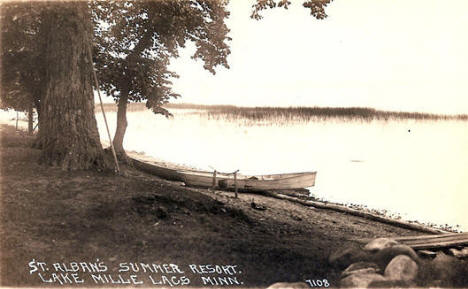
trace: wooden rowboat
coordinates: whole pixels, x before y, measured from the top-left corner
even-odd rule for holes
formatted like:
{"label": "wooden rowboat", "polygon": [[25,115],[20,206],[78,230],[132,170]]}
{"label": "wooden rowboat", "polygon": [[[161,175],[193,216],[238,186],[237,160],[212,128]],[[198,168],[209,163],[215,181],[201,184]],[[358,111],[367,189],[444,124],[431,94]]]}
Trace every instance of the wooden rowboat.
{"label": "wooden rowboat", "polygon": [[173,181],[183,181],[183,177],[181,175],[176,169],[165,167],[161,165],[147,161],[142,161],[144,160],[132,158],[132,162],[134,166],[135,167],[140,170],[145,172],[151,174],[161,177],[161,178]]}
{"label": "wooden rowboat", "polygon": [[293,190],[302,189],[314,186],[315,180],[316,172],[310,172],[292,173],[250,176],[237,174],[235,179],[233,173],[229,174],[217,172],[202,171],[185,169],[174,165],[170,166],[163,163],[158,162],[150,157],[143,156],[135,153],[127,153],[133,164],[137,168],[148,173],[158,176],[162,178],[174,181],[183,181],[187,186],[202,187],[215,187],[221,189],[235,190],[237,185],[237,190],[248,191],[285,190]]}
{"label": "wooden rowboat", "polygon": [[179,172],[187,186],[202,187],[214,187],[222,189],[234,190],[236,189],[244,191],[286,190],[301,189],[314,186],[316,176],[316,172],[287,173],[281,174],[262,175],[252,176],[237,174],[236,175],[217,172],[183,170],[179,170]]}
{"label": "wooden rowboat", "polygon": [[148,156],[141,155],[136,153],[128,152],[127,151],[127,155],[131,161],[134,167],[140,170],[150,174],[155,175],[164,179],[175,181],[183,181],[182,175],[178,172],[178,168],[174,166],[168,166],[163,163],[159,162]]}

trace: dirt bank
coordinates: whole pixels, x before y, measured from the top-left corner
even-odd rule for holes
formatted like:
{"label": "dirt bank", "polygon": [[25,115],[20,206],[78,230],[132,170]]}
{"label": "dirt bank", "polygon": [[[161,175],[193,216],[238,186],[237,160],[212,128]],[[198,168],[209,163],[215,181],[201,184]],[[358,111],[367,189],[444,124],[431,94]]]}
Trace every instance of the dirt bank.
{"label": "dirt bank", "polygon": [[[93,270],[89,263],[99,263],[108,269],[102,272],[118,279],[119,272],[125,280],[130,280],[130,272],[120,272],[130,263],[161,264],[159,272],[143,272],[142,267],[134,275],[144,283],[138,286],[156,287],[153,283],[162,282],[166,287],[190,280],[189,286],[205,286],[219,276],[232,277],[228,281],[239,287],[264,287],[278,281],[303,281],[307,279],[326,279],[333,286],[337,286],[339,271],[329,266],[327,260],[330,253],[337,248],[351,244],[357,239],[383,236],[412,235],[416,232],[332,211],[311,208],[290,202],[258,195],[242,194],[235,200],[232,194],[185,188],[182,184],[163,180],[126,167],[127,177],[87,171],[66,172],[38,164],[39,151],[30,148],[31,138],[15,132],[14,128],[1,125],[1,137],[1,286],[61,286],[59,281],[68,282],[67,278],[59,277],[52,279],[52,272],[67,274],[72,281],[71,273],[77,273],[83,282],[71,286],[102,287],[112,286],[102,277],[97,281],[90,276]],[[164,264],[176,264],[179,270],[161,271]],[[267,210],[254,210],[251,205],[252,200]],[[49,270],[41,271],[37,261],[45,262]],[[201,267],[207,265],[232,265],[232,267]],[[226,270],[221,274],[212,274],[212,270]],[[88,270],[78,263],[87,262]],[[36,267],[28,265],[34,260]],[[75,271],[75,262],[80,267]]]}

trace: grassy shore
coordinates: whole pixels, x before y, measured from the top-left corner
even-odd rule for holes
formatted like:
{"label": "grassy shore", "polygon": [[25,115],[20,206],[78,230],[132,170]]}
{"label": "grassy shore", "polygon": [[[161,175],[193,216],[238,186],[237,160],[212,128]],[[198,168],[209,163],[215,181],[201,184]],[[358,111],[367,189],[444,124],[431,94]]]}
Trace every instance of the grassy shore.
{"label": "grassy shore", "polygon": [[[419,234],[412,231],[332,211],[310,208],[297,204],[260,195],[241,194],[237,200],[229,193],[187,188],[179,183],[166,181],[124,166],[126,176],[88,171],[67,172],[37,164],[40,151],[30,148],[33,138],[17,132],[12,127],[1,125],[0,129],[1,137],[0,155],[1,181],[1,286],[62,286],[57,283],[43,283],[36,272],[31,273],[29,264],[32,260],[46,262],[52,271],[54,262],[61,268],[74,262],[101,262],[107,266],[106,274],[117,276],[121,263],[176,264],[190,282],[190,286],[204,286],[201,274],[191,270],[189,265],[236,265],[236,287],[265,287],[277,281],[303,281],[307,279],[327,279],[333,288],[338,285],[340,271],[327,263],[329,254],[342,247],[357,245],[356,239]],[[136,275],[146,282],[141,287],[159,287],[148,282],[150,277],[161,281],[162,275],[139,271]],[[86,287],[113,287],[108,284],[96,284],[87,274],[79,272],[85,283],[71,285]],[[418,285],[426,286],[431,279],[422,273]],[[257,210],[251,207],[252,199],[267,210]],[[181,277],[180,273],[166,273],[167,277]],[[47,270],[44,275],[51,276]]]}
{"label": "grassy shore", "polygon": [[[468,115],[450,115],[434,114],[414,112],[405,112],[385,111],[362,107],[241,107],[230,105],[210,105],[188,104],[182,103],[180,104],[166,104],[164,107],[169,110],[174,109],[187,109],[198,110],[200,114],[205,114],[208,118],[215,119],[221,119],[233,121],[240,120],[245,120],[257,122],[267,121],[282,122],[288,122],[299,121],[303,122],[332,119],[367,121],[376,120],[453,120],[468,121]],[[147,109],[143,103],[130,103],[127,109],[132,112],[139,111],[143,111]],[[104,104],[105,111],[117,111],[116,104]],[[96,111],[101,112],[100,108]]]}

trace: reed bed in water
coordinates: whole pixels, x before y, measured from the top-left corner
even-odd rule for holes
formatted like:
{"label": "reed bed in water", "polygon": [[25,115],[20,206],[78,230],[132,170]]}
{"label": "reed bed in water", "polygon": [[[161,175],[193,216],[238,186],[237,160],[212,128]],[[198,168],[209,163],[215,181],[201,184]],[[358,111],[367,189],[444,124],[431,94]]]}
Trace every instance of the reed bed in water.
{"label": "reed bed in water", "polygon": [[[239,120],[245,120],[254,122],[277,121],[293,122],[298,121],[305,122],[317,120],[335,119],[354,120],[362,121],[381,120],[457,120],[468,121],[468,115],[447,115],[413,112],[401,112],[377,110],[372,108],[358,107],[240,107],[232,105],[206,105],[181,103],[182,104],[167,104],[163,106],[167,109],[184,109],[199,110],[194,114],[206,115],[209,119],[234,121]],[[147,109],[144,103],[130,103],[126,110],[131,112],[142,111]],[[113,102],[104,104],[105,111],[117,111],[117,106]]]}

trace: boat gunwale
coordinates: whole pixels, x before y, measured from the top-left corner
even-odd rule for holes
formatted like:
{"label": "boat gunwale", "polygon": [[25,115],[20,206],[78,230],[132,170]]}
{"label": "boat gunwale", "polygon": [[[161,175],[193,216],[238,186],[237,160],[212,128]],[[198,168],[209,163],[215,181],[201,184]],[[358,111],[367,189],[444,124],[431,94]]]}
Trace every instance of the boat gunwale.
{"label": "boat gunwale", "polygon": [[[237,174],[237,180],[248,180],[269,181],[275,181],[283,179],[283,180],[293,178],[309,175],[316,175],[317,173],[318,172],[314,171],[309,172],[284,173],[273,174],[259,175],[249,175]],[[187,170],[177,170],[177,172],[183,175],[191,175],[195,177],[206,177],[213,178],[214,172],[207,171]],[[216,171],[216,178],[221,178],[232,179],[234,174],[235,173],[225,173]],[[272,178],[270,179],[261,179],[262,177],[267,178]],[[250,179],[252,178],[259,178],[257,179]]]}

